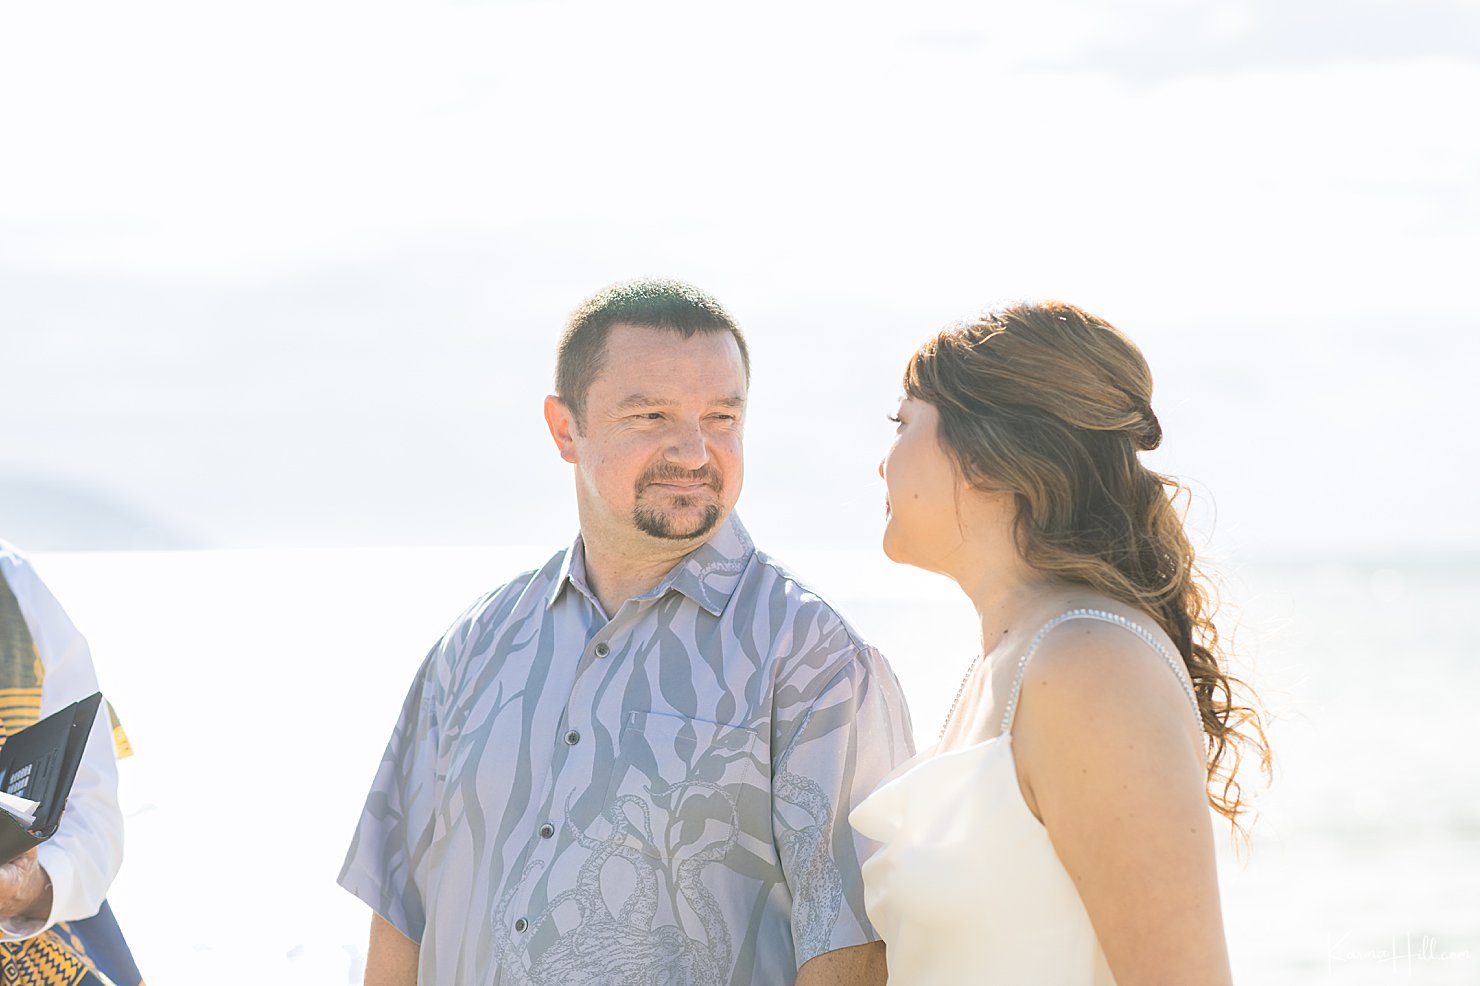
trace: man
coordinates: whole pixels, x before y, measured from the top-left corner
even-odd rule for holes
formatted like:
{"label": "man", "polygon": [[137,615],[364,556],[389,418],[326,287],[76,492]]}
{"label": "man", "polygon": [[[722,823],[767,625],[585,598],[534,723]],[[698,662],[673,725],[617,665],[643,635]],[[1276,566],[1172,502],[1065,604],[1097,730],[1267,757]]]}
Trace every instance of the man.
{"label": "man", "polygon": [[891,670],[827,605],[755,548],[733,511],[741,486],[749,361],[743,334],[718,303],[687,284],[640,280],[604,289],[572,315],[559,346],[556,395],[546,399],[545,417],[560,456],[574,467],[581,534],[571,548],[478,601],[435,646],[415,679],[366,804],[339,881],[373,908],[366,984],[760,984],[883,983],[883,950],[864,913],[859,867],[866,850],[847,824],[848,811],[912,751],[907,712]]}
{"label": "man", "polygon": [[[57,829],[49,840],[12,861],[0,864],[0,983],[33,986],[99,986],[103,983],[134,986],[142,980],[105,897],[123,858],[123,817],[117,801],[116,740],[119,755],[126,755],[128,744],[104,707],[96,717]],[[5,542],[0,542],[0,740],[99,690],[88,645],[24,556]]]}

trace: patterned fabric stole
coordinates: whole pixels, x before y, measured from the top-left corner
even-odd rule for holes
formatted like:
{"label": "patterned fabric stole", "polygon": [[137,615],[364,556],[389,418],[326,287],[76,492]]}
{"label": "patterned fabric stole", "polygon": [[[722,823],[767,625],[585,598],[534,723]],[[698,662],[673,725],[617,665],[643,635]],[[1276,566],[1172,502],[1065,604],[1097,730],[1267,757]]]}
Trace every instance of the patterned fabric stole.
{"label": "patterned fabric stole", "polygon": [[[143,981],[106,900],[95,917],[60,923],[40,935],[20,942],[0,942],[0,986],[143,986]],[[0,572],[0,747],[7,736],[38,721],[44,668],[13,592]],[[110,706],[116,746],[126,747],[127,741]]]}

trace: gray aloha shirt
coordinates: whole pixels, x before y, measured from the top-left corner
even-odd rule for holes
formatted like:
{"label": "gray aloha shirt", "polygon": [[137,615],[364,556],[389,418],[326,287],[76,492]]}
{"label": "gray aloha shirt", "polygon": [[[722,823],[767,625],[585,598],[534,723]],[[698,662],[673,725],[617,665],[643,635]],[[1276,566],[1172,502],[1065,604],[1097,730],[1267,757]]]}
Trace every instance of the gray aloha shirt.
{"label": "gray aloha shirt", "polygon": [[914,753],[908,714],[893,671],[825,602],[756,549],[734,516],[650,592],[625,604],[609,622],[585,583],[582,541],[478,601],[432,649],[411,687],[354,836],[338,882],[420,944],[420,982],[434,984],[787,984],[813,955],[878,939],[865,915],[859,864],[872,847],[851,831],[847,814],[891,769]]}

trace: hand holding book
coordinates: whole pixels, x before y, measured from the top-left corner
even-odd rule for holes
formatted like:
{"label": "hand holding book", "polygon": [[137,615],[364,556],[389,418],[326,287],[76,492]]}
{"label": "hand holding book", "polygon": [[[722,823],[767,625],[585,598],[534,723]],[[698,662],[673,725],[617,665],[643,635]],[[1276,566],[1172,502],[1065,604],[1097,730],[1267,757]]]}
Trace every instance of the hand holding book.
{"label": "hand holding book", "polygon": [[101,693],[95,693],[4,739],[0,751],[0,842],[0,862],[10,862],[51,837],[56,831],[101,701]]}
{"label": "hand holding book", "polygon": [[24,921],[44,921],[51,912],[53,904],[52,884],[49,876],[39,863],[34,846],[11,861],[0,865],[0,926],[10,933],[17,933],[9,919],[20,919]]}

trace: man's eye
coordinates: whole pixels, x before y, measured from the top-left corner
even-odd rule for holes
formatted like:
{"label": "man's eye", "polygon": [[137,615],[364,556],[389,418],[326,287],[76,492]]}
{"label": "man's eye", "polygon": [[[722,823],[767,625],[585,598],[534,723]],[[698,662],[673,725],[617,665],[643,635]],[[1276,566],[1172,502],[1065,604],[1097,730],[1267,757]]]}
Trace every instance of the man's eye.
{"label": "man's eye", "polygon": [[887,419],[897,425],[902,423],[902,419],[897,415],[891,414],[887,415]]}

